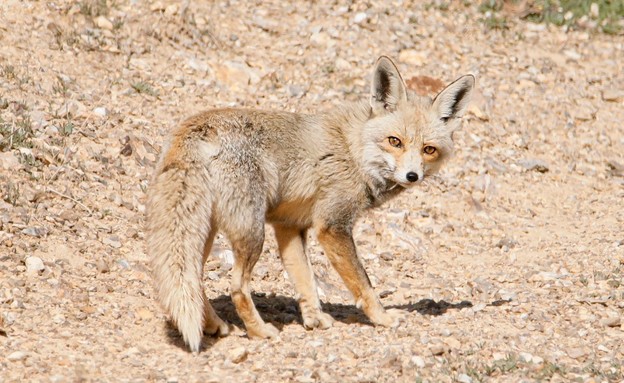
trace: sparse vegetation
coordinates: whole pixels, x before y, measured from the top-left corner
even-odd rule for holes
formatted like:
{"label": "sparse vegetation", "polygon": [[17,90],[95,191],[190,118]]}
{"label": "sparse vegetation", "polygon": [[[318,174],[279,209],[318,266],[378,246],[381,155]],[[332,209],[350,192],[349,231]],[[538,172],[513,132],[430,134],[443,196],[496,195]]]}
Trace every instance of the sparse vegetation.
{"label": "sparse vegetation", "polygon": [[560,26],[565,25],[572,28],[586,27],[589,28],[598,28],[603,32],[613,34],[621,33],[624,26],[620,23],[624,18],[624,2],[620,0],[543,0],[538,2],[534,10],[527,15],[528,20],[536,22],[545,22]]}
{"label": "sparse vegetation", "polygon": [[106,0],[83,0],[79,2],[80,14],[91,17],[95,17],[108,15],[113,4]]}
{"label": "sparse vegetation", "polygon": [[33,132],[32,127],[32,123],[29,116],[23,115],[18,118],[15,123],[9,123],[0,118],[0,136],[2,137],[0,140],[0,151],[4,151],[24,147],[30,148],[32,145],[31,140]]}
{"label": "sparse vegetation", "polygon": [[132,83],[131,86],[137,93],[142,94],[146,94],[152,96],[156,96],[157,94],[156,92],[150,84],[144,81],[137,81],[139,82]]}
{"label": "sparse vegetation", "polygon": [[2,198],[5,202],[15,206],[17,205],[17,202],[21,194],[20,189],[19,183],[14,183],[9,180],[5,180],[3,189],[2,190]]}
{"label": "sparse vegetation", "polygon": [[[621,148],[624,90],[621,67],[624,55],[620,39],[606,34],[623,23],[619,3],[599,1],[426,0],[392,4],[378,0],[337,4],[328,0],[263,3],[251,8],[206,1],[131,0],[1,1],[4,25],[0,58],[0,319],[0,343],[6,341],[0,360],[0,375],[4,380],[107,381],[137,380],[154,381],[304,381],[512,382],[516,381],[619,382],[624,379],[621,339],[624,295],[624,239],[621,232],[624,171]],[[335,104],[368,97],[371,64],[382,52],[396,59],[408,84],[416,76],[444,82],[467,71],[478,71],[478,94],[461,130],[456,131],[456,155],[433,185],[426,182],[361,219],[354,236],[383,305],[402,311],[406,318],[393,330],[369,326],[311,233],[307,254],[323,294],[323,309],[335,317],[337,325],[325,331],[304,331],[292,284],[288,282],[271,229],[252,282],[260,315],[282,328],[281,341],[248,340],[240,329],[222,340],[207,336],[199,357],[185,351],[176,332],[162,329],[166,319],[156,302],[144,246],[146,195],[166,134],[195,112],[214,107],[240,107],[307,112],[325,111]],[[228,293],[233,255],[225,238],[217,235],[215,253],[207,260],[204,281],[218,314],[235,326],[242,326]],[[32,274],[24,271],[26,257],[41,257],[46,271]],[[552,172],[527,171],[521,160],[544,159]],[[497,245],[501,238],[517,238],[517,246],[504,249]],[[238,348],[248,358],[235,365],[230,354]],[[307,90],[301,98],[292,96],[289,85]],[[366,15],[364,23],[353,22],[358,12]],[[93,357],[93,345],[104,351]]]}
{"label": "sparse vegetation", "polygon": [[485,14],[483,21],[488,28],[499,29],[507,28],[507,18],[512,16],[538,23],[544,23],[576,29],[598,30],[610,34],[624,34],[624,1],[618,0],[542,0],[521,3],[513,0],[483,0],[479,7],[480,11]]}

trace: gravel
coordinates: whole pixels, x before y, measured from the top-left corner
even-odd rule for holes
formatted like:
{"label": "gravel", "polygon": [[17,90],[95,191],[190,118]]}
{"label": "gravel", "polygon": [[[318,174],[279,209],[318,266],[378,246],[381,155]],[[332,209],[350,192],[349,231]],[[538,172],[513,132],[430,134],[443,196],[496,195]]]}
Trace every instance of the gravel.
{"label": "gravel", "polygon": [[[205,382],[234,381],[413,382],[620,381],[624,379],[624,245],[624,171],[623,45],[621,37],[575,31],[509,18],[506,31],[488,30],[476,3],[456,2],[354,2],[348,6],[326,1],[266,2],[252,7],[237,2],[35,1],[7,0],[0,7],[0,231],[0,381]],[[144,245],[145,193],[166,134],[183,118],[206,108],[238,106],[317,113],[340,103],[367,97],[371,66],[381,53],[393,57],[408,84],[424,95],[466,73],[476,74],[478,93],[461,130],[455,132],[456,152],[441,173],[379,209],[365,213],[355,229],[355,239],[364,264],[384,306],[405,312],[405,319],[396,330],[372,327],[353,301],[311,233],[308,239],[310,261],[316,273],[325,311],[337,320],[332,329],[307,331],[302,326],[295,293],[281,266],[271,228],[251,285],[262,316],[282,331],[276,340],[248,340],[228,295],[233,256],[225,239],[218,235],[203,278],[208,297],[221,317],[233,326],[229,337],[207,338],[198,356],[188,352],[155,300]],[[9,147],[5,146],[6,132],[30,124],[31,129]]]}

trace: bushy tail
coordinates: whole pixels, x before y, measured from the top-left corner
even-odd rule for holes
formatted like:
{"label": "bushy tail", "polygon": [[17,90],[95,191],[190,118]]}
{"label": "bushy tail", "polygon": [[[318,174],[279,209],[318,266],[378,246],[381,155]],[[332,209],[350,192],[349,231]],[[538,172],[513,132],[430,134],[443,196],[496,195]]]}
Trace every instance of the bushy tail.
{"label": "bushy tail", "polygon": [[207,183],[200,171],[191,169],[174,169],[160,173],[154,180],[148,194],[147,221],[147,251],[150,258],[153,277],[158,299],[181,333],[185,342],[194,353],[199,351],[203,335],[204,313],[204,296],[202,288],[203,253],[205,243],[211,229],[211,197],[206,187]]}

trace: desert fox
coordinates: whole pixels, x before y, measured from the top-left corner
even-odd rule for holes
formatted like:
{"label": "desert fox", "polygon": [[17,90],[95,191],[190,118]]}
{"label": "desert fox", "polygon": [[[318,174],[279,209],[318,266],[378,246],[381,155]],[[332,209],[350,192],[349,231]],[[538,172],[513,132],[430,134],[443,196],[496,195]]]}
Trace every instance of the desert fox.
{"label": "desert fox", "polygon": [[174,130],[164,149],[148,192],[147,229],[147,248],[158,299],[192,351],[200,351],[203,333],[225,335],[229,327],[217,315],[206,297],[202,284],[203,266],[209,255],[217,231],[223,232],[231,243],[235,258],[230,291],[233,302],[249,336],[264,338],[278,336],[278,330],[259,316],[250,294],[251,273],[263,249],[266,221],[274,226],[281,259],[297,293],[305,328],[327,328],[332,326],[333,318],[322,312],[313,271],[305,252],[306,231],[312,228],[331,263],[371,322],[377,325],[396,326],[400,314],[386,311],[380,302],[357,255],[352,233],[353,224],[364,210],[378,205],[434,173],[451,154],[453,147],[452,136],[469,101],[475,82],[473,75],[463,76],[448,86],[433,99],[419,97],[409,93],[395,64],[383,55],[377,61],[373,73],[370,100],[339,107],[329,113],[312,115],[234,108],[210,110],[191,117]]}

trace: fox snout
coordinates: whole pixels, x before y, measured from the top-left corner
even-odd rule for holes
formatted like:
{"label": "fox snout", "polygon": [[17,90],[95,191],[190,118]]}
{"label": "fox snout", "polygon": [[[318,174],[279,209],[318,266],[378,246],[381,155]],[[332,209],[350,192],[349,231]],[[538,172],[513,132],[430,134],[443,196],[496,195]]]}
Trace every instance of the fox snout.
{"label": "fox snout", "polygon": [[417,173],[411,171],[407,173],[406,176],[407,181],[412,182],[412,183],[418,181],[419,179],[419,177]]}
{"label": "fox snout", "polygon": [[411,186],[423,180],[424,176],[424,161],[418,150],[413,149],[409,148],[400,148],[403,150],[395,150],[390,153],[393,157],[393,161],[395,164],[393,174],[394,181],[405,187]]}

